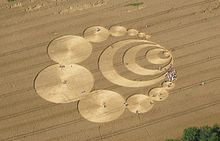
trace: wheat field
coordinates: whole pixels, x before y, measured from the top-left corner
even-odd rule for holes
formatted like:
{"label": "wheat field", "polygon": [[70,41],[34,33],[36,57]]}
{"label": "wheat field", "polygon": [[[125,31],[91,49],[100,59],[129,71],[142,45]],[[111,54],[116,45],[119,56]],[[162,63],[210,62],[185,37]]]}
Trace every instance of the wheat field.
{"label": "wheat field", "polygon": [[[168,138],[180,137],[183,129],[192,126],[212,125],[216,123],[220,124],[220,21],[220,0],[174,0],[29,0],[1,0],[0,3],[0,141],[163,141]],[[134,114],[127,110],[117,119],[106,123],[96,123],[88,121],[80,115],[77,106],[78,102],[74,102],[61,104],[52,103],[41,98],[36,92],[34,86],[34,82],[38,73],[43,69],[56,63],[49,57],[47,49],[50,42],[56,38],[65,35],[72,35],[83,36],[83,32],[89,27],[98,25],[109,29],[111,26],[118,25],[131,29],[135,29],[148,35],[150,41],[160,44],[172,52],[174,66],[178,74],[178,78],[175,82],[175,88],[169,91],[169,97],[165,100],[160,102],[156,102],[153,108],[148,112],[141,114]],[[104,42],[100,43],[93,43],[93,51],[89,59],[82,62],[82,66],[86,66],[93,74],[96,82],[93,89],[105,89],[114,91],[120,93],[125,99],[129,96],[136,93],[143,93],[154,87],[128,88],[113,84],[104,78],[98,69],[97,62],[102,50],[114,42],[128,37],[119,37],[117,38],[110,38]],[[119,64],[117,64],[119,73],[130,79],[144,79],[148,77],[135,78],[138,76],[129,73]],[[144,65],[144,58],[140,57],[137,62]],[[115,63],[120,60],[120,56],[114,58]]]}

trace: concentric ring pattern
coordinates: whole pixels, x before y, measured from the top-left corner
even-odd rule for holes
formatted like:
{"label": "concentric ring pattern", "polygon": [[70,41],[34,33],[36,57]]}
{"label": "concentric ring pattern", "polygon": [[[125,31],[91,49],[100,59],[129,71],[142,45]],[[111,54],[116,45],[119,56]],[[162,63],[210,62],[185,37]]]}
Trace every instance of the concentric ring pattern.
{"label": "concentric ring pattern", "polygon": [[[56,64],[47,67],[39,72],[34,82],[35,89],[38,95],[49,102],[58,103],[68,103],[78,101],[78,109],[80,114],[89,121],[100,123],[115,120],[121,116],[126,108],[133,113],[143,114],[151,110],[155,105],[154,101],[164,101],[169,95],[169,91],[175,87],[175,83],[166,80],[167,72],[173,64],[173,57],[170,51],[158,44],[148,40],[148,36],[144,32],[140,32],[135,29],[128,29],[122,26],[113,26],[108,29],[101,26],[93,26],[87,28],[83,33],[83,37],[74,35],[66,35],[55,39],[51,41],[48,47],[48,55]],[[97,56],[98,63],[94,62],[97,66],[98,70],[103,77],[114,85],[121,87],[132,88],[145,88],[151,90],[144,93],[130,93],[129,96],[123,95],[113,90],[107,90],[103,89],[95,90],[93,89],[96,84],[95,80],[99,80],[99,78],[95,78],[92,72],[86,66],[82,66],[81,62],[88,60],[92,53],[93,43],[97,44],[103,42],[112,37],[114,38],[123,37],[129,37],[112,43],[108,46],[104,47],[99,56]],[[120,74],[114,65],[114,60],[119,52],[122,55],[117,59],[121,61],[119,64],[125,68],[127,72],[150,79],[142,80],[137,80],[128,78]],[[139,53],[145,54],[142,57],[146,63],[157,66],[153,68],[141,65],[137,60]],[[156,85],[159,87],[152,87]]]}

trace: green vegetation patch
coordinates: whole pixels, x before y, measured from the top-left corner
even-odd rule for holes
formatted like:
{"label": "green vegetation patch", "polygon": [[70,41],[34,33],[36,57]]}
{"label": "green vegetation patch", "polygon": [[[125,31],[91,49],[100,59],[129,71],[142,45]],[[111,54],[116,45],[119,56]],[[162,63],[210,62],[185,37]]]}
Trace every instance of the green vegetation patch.
{"label": "green vegetation patch", "polygon": [[8,0],[8,2],[15,2],[17,0]]}
{"label": "green vegetation patch", "polygon": [[220,141],[220,126],[216,124],[212,127],[208,126],[204,126],[199,128],[195,127],[191,127],[184,130],[183,134],[181,139],[168,139],[165,141]]}
{"label": "green vegetation patch", "polygon": [[131,6],[138,7],[144,4],[143,2],[133,2],[135,3],[131,3],[124,6]]}

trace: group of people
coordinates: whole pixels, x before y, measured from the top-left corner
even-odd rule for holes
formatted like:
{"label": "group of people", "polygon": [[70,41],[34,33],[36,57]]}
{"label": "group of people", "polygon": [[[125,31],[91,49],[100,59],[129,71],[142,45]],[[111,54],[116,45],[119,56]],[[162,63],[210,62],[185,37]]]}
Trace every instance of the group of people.
{"label": "group of people", "polygon": [[166,73],[166,77],[169,82],[175,81],[177,78],[177,73],[175,69],[174,69],[172,65],[168,68],[168,69]]}

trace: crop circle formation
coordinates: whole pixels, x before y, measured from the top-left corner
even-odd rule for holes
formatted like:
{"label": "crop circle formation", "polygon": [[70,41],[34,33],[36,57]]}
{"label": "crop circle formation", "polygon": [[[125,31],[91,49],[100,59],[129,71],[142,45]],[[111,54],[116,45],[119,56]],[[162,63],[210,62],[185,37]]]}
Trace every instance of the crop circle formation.
{"label": "crop circle formation", "polygon": [[[173,64],[173,58],[171,52],[162,46],[148,40],[148,35],[135,29],[128,29],[122,26],[113,26],[108,29],[100,26],[94,26],[87,28],[84,32],[83,37],[74,35],[66,35],[55,39],[50,42],[48,48],[48,55],[56,64],[47,67],[38,73],[34,82],[34,86],[37,94],[44,99],[50,102],[57,103],[67,103],[79,101],[77,107],[80,114],[89,121],[99,123],[112,121],[120,117],[123,113],[126,108],[133,113],[139,113],[137,114],[145,113],[151,110],[155,104],[155,101],[164,101],[169,95],[169,90],[173,89],[176,85],[171,81],[167,81],[167,72]],[[104,89],[96,90],[92,90],[95,84],[94,77],[91,71],[85,66],[80,65],[80,63],[88,59],[92,53],[92,50],[94,45],[107,40],[112,37],[117,38],[118,37],[129,36],[130,38],[117,41],[108,46],[106,46],[98,57],[98,64],[94,63],[98,68],[102,75],[110,82],[121,87],[134,88],[144,87],[148,88],[153,85],[158,84],[162,84],[157,87],[151,88],[150,92],[142,93],[131,93],[131,96],[126,98],[116,92]],[[124,49],[123,55],[121,59],[122,65],[129,71],[137,75],[150,77],[150,79],[144,80],[132,80],[123,76],[114,68],[113,61],[118,51]],[[140,51],[145,52],[144,59],[151,64],[161,66],[157,68],[147,68],[137,63],[137,55]]]}

